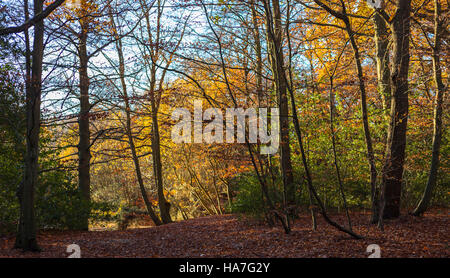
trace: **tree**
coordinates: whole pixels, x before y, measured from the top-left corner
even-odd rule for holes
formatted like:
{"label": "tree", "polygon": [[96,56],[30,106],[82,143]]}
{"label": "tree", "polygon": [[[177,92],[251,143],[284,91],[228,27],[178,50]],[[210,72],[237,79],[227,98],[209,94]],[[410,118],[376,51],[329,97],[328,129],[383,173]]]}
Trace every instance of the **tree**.
{"label": "tree", "polygon": [[[95,68],[92,62],[93,58],[118,39],[109,32],[111,22],[105,18],[111,13],[107,8],[111,4],[107,1],[103,1],[81,0],[77,6],[69,7],[53,17],[54,23],[58,26],[63,26],[63,28],[59,28],[54,31],[60,41],[63,41],[64,48],[61,50],[76,55],[77,61],[72,67],[77,72],[78,78],[78,93],[77,97],[79,104],[79,112],[77,116],[78,130],[78,144],[76,145],[78,157],[78,166],[77,164],[79,190],[83,197],[83,201],[88,208],[91,201],[91,170],[92,148],[95,143],[105,132],[103,129],[96,133],[91,131],[92,125],[93,111],[97,105],[104,101],[100,96],[95,96],[91,87],[91,82],[96,80],[97,76],[93,76],[91,68]],[[79,228],[83,230],[88,230],[89,226],[89,214],[87,211],[83,216],[83,223]],[[71,45],[76,51],[71,50],[67,45]],[[132,27],[136,28],[138,22]],[[97,99],[92,101],[94,95]],[[68,93],[73,93],[71,89]]]}
{"label": "tree", "polygon": [[[34,34],[32,60],[31,75],[31,85],[26,95],[26,110],[27,126],[26,141],[27,147],[25,161],[24,179],[18,191],[18,195],[21,206],[19,223],[15,246],[26,251],[40,251],[37,241],[36,236],[36,226],[34,205],[35,201],[35,189],[37,184],[38,176],[39,137],[40,129],[40,114],[42,79],[42,69],[44,46],[43,42],[44,36],[44,22],[41,20],[34,25]],[[43,11],[43,6],[44,0],[34,0],[34,15],[37,15]]]}
{"label": "tree", "polygon": [[[149,7],[146,0],[139,0],[146,24],[147,38],[150,44],[146,45],[144,58],[149,71],[149,83],[148,92],[150,100],[152,124],[151,143],[153,163],[153,172],[157,189],[158,199],[158,204],[160,209],[161,219],[164,224],[172,222],[170,214],[170,204],[166,199],[164,194],[163,171],[161,160],[160,131],[159,128],[158,117],[159,103],[163,89],[163,85],[167,69],[173,61],[173,54],[168,58],[164,56],[161,41],[163,33],[161,19],[163,14],[165,1],[156,0],[156,7],[157,11],[156,18],[156,31],[152,32],[152,27],[150,19]],[[163,69],[158,83],[157,74],[158,67],[157,63],[166,58],[166,65]],[[181,38],[176,44],[178,49],[178,47],[181,41]]]}
{"label": "tree", "polygon": [[447,87],[443,84],[442,77],[442,70],[440,61],[440,57],[442,40],[446,26],[446,22],[444,18],[442,18],[441,5],[439,0],[434,0],[434,43],[431,42],[425,33],[425,36],[429,45],[432,50],[433,70],[433,78],[435,83],[436,91],[434,105],[435,103],[434,111],[433,130],[432,153],[431,163],[427,183],[421,199],[414,210],[412,214],[416,216],[422,215],[425,212],[429,205],[437,182],[437,175],[439,167],[439,159],[443,128],[443,121],[442,117],[443,111],[443,104]]}
{"label": "tree", "polygon": [[408,117],[408,109],[409,105],[408,100],[409,93],[408,88],[408,80],[410,53],[409,50],[410,30],[411,0],[397,0],[395,3],[396,10],[391,21],[386,13],[382,10],[376,10],[381,14],[391,30],[393,54],[391,73],[391,97],[390,120],[385,157],[382,173],[382,182],[380,212],[380,219],[379,224],[382,228],[382,219],[398,218],[400,214],[400,201],[403,177],[403,171],[405,158],[406,138],[406,133]]}
{"label": "tree", "polygon": [[264,1],[264,5],[266,20],[266,28],[269,48],[271,67],[275,83],[275,89],[277,94],[277,98],[280,111],[280,152],[281,168],[284,191],[284,203],[285,209],[291,209],[295,208],[295,190],[292,166],[291,161],[291,157],[289,129],[289,108],[287,88],[287,81],[284,63],[283,40],[283,35],[284,29],[282,28],[280,4],[278,0],[271,1]]}
{"label": "tree", "polygon": [[131,150],[133,162],[134,164],[139,186],[141,193],[143,199],[149,215],[155,224],[156,225],[160,225],[163,223],[161,221],[154,211],[151,203],[147,195],[142,175],[141,168],[138,155],[137,154],[133,136],[132,132],[131,119],[131,112],[130,99],[125,78],[125,61],[123,51],[123,47],[120,31],[115,21],[112,10],[110,13],[111,25],[113,29],[113,33],[115,34],[116,43],[115,44],[119,61],[119,75],[121,86],[122,91],[121,92],[125,105],[126,123],[125,127],[129,145]]}
{"label": "tree", "polygon": [[[78,152],[79,156],[78,175],[79,188],[82,193],[85,202],[89,203],[91,199],[90,196],[90,166],[91,154],[90,150],[91,144],[90,117],[91,105],[89,101],[89,88],[90,82],[88,74],[88,68],[89,58],[87,50],[88,36],[91,23],[88,14],[84,14],[89,10],[86,0],[81,0],[81,7],[84,12],[80,16],[79,20],[80,28],[80,33],[78,35],[79,42],[78,46],[79,66],[79,78],[80,100],[80,110],[78,119],[79,131],[79,135]],[[89,225],[88,220],[88,216],[87,214],[80,229],[88,230]]]}
{"label": "tree", "polygon": [[[370,172],[370,185],[373,199],[372,206],[376,208],[374,199],[376,188],[377,171],[375,164],[375,158],[371,134],[369,126],[367,106],[367,97],[366,88],[359,47],[356,42],[355,36],[355,32],[352,27],[349,15],[347,12],[346,6],[344,1],[340,1],[342,11],[336,11],[320,0],[314,0],[315,3],[339,20],[345,24],[343,28],[346,32],[353,50],[354,58],[358,80],[361,103],[362,120],[365,139],[367,152],[367,156]],[[333,121],[333,108],[330,114],[331,114],[331,125]],[[333,137],[333,147],[335,144],[334,133],[332,129]],[[330,75],[330,83],[333,84],[332,77]],[[335,160],[335,164],[337,168],[337,163]],[[339,172],[337,169],[338,175],[339,177]],[[337,68],[336,65],[334,72]],[[344,204],[346,203],[344,199]]]}
{"label": "tree", "polygon": [[[387,120],[389,116],[389,108],[391,96],[390,73],[391,75],[389,66],[390,58],[388,46],[389,46],[389,31],[385,21],[379,13],[374,13],[373,19],[375,30],[375,35],[374,37],[376,49],[377,82],[377,88],[382,100],[383,110],[386,115]],[[379,187],[375,183],[371,183],[371,192],[372,214],[371,220],[372,224],[377,223],[379,216],[378,216],[380,208],[379,206],[380,192]]]}

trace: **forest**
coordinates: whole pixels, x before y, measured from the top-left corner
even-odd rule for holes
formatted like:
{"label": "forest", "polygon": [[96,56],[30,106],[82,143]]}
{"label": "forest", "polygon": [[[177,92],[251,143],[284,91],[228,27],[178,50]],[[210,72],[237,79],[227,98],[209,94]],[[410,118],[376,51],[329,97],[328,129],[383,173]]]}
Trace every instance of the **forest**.
{"label": "forest", "polygon": [[448,124],[449,49],[449,0],[13,0],[0,0],[0,258],[33,257],[81,257],[208,258],[335,257],[449,257],[450,152]]}

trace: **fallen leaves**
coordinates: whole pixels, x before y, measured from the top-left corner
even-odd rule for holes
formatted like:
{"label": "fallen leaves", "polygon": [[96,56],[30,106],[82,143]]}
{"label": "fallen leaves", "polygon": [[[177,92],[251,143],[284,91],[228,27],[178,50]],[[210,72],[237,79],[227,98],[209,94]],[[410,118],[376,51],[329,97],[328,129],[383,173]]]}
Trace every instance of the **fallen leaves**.
{"label": "fallen leaves", "polygon": [[[66,253],[67,245],[76,244],[81,247],[81,258],[96,257],[199,258],[211,257],[218,258],[260,258],[293,257],[297,258],[308,257],[369,257],[365,250],[369,244],[378,244],[381,249],[381,257],[450,257],[448,228],[450,223],[447,209],[440,213],[426,214],[423,218],[404,215],[398,220],[386,221],[385,233],[380,231],[375,226],[368,224],[369,215],[362,213],[351,214],[355,231],[367,238],[360,240],[355,240],[327,225],[323,220],[319,218],[317,231],[311,231],[310,215],[303,216],[295,222],[291,234],[286,235],[281,227],[271,227],[233,215],[213,216],[178,222],[162,226],[121,231],[98,231],[84,232],[66,231],[60,232],[54,231],[39,233],[38,241],[43,250],[41,253],[24,253],[19,250],[13,250],[14,238],[0,238],[0,257],[67,257],[71,254]],[[345,223],[345,215],[332,215],[334,220]]]}

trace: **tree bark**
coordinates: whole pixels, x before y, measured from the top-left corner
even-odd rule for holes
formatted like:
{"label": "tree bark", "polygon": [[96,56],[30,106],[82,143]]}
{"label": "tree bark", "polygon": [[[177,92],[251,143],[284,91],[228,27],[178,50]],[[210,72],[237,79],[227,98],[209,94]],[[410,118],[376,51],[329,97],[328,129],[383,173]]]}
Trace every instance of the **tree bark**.
{"label": "tree bark", "polygon": [[385,22],[381,16],[376,12],[373,19],[375,30],[375,37],[374,35],[376,50],[377,79],[377,88],[382,100],[382,104],[383,110],[388,118],[389,114],[389,110],[391,96],[390,75],[389,61],[390,62],[388,47],[389,43],[389,37],[388,28]]}
{"label": "tree bark", "polygon": [[164,195],[164,189],[162,173],[162,169],[160,145],[160,140],[158,120],[158,108],[159,106],[157,102],[156,93],[161,93],[162,85],[163,79],[164,81],[165,69],[160,80],[159,92],[156,92],[156,76],[157,66],[156,64],[159,58],[161,50],[159,45],[161,33],[161,20],[163,9],[163,7],[160,0],[156,1],[157,8],[156,29],[155,33],[156,37],[153,44],[152,29],[150,23],[150,17],[148,13],[147,4],[145,0],[140,2],[143,9],[144,9],[147,26],[147,32],[151,43],[149,56],[151,57],[150,76],[150,85],[149,92],[151,108],[152,127],[151,142],[153,165],[153,170],[155,182],[157,188],[158,200],[162,222],[166,224],[172,222],[170,215],[170,204],[166,199]]}
{"label": "tree bark", "polygon": [[[251,8],[253,29],[253,38],[255,42],[256,68],[255,67],[256,77],[256,90],[258,105],[259,108],[266,107],[268,104],[267,98],[263,97],[263,79],[262,72],[263,68],[262,55],[262,51],[260,31],[259,29],[260,27],[258,20],[256,8],[255,4],[255,0],[251,0],[250,2]],[[261,198],[264,209],[266,216],[269,222],[273,222],[269,213],[267,213],[266,202],[270,209],[274,209],[271,206],[272,202],[269,196],[266,197],[266,192],[268,193],[265,179],[263,174],[262,176],[265,182],[260,182],[262,195]],[[264,172],[264,165],[261,160],[261,157],[256,153],[258,157],[260,162],[261,172]],[[253,152],[250,145],[248,145],[249,153]],[[258,143],[257,152],[260,147],[259,141]],[[268,159],[264,160],[268,163]],[[255,168],[256,172],[259,169]]]}
{"label": "tree bark", "polygon": [[284,65],[284,57],[282,48],[283,38],[283,30],[281,22],[281,14],[279,0],[274,0],[272,3],[272,10],[270,7],[270,1],[266,1],[266,10],[267,30],[270,46],[270,50],[272,69],[274,76],[277,96],[280,113],[280,152],[281,168],[284,191],[284,196],[285,208],[294,207],[295,205],[295,191],[292,166],[291,161],[290,141],[289,132],[289,111],[287,89],[287,82]]}
{"label": "tree bark", "polygon": [[152,136],[151,142],[153,162],[154,176],[157,187],[158,197],[158,202],[160,210],[161,218],[164,224],[172,222],[170,214],[170,203],[166,199],[164,195],[164,190],[162,172],[161,154],[160,145],[160,140],[158,120],[158,111],[155,98],[155,93],[153,88],[150,93],[151,104],[152,110]]}
{"label": "tree bark", "polygon": [[256,67],[256,90],[258,101],[259,107],[262,107],[263,102],[265,104],[267,103],[263,100],[262,73],[263,66],[262,57],[262,50],[260,34],[258,19],[255,5],[254,0],[251,0],[250,4],[251,4],[252,17],[253,29],[253,34],[255,43]]}
{"label": "tree bark", "polygon": [[[89,102],[89,90],[90,82],[87,70],[88,70],[88,65],[89,59],[87,51],[88,23],[85,18],[80,18],[81,32],[79,35],[79,47],[78,51],[79,59],[79,71],[80,107],[80,111],[78,120],[79,128],[79,139],[78,148],[79,162],[78,169],[79,189],[86,206],[90,204],[90,162],[91,158],[90,145],[90,112],[91,106]],[[89,222],[88,224],[89,214],[83,214],[82,217],[80,229],[83,230],[88,230]]]}
{"label": "tree bark", "polygon": [[[42,70],[44,46],[43,42],[44,34],[44,22],[40,21],[35,24],[34,35],[31,74],[31,86],[28,86],[26,97],[27,128],[26,141],[27,147],[25,159],[25,166],[24,179],[18,191],[18,195],[20,204],[20,216],[17,235],[14,247],[22,249],[25,251],[40,251],[36,238],[36,227],[34,203],[35,203],[35,190],[38,180],[38,169],[40,122],[40,117]],[[34,0],[34,15],[41,13],[43,9],[43,0]]]}
{"label": "tree bark", "polygon": [[[375,38],[376,52],[377,76],[377,89],[382,101],[382,105],[386,120],[389,118],[389,107],[391,99],[390,71],[389,64],[390,60],[388,47],[389,43],[389,38],[388,27],[382,16],[375,12],[374,19],[375,33],[374,40]],[[377,223],[379,217],[380,203],[380,190],[378,186],[372,183],[371,186],[371,198],[372,208],[371,223]]]}
{"label": "tree bark", "polygon": [[400,214],[400,202],[405,155],[407,122],[409,105],[408,100],[408,76],[410,55],[409,52],[410,28],[411,0],[396,0],[396,11],[391,24],[393,49],[393,57],[391,73],[391,95],[390,122],[387,141],[387,146],[382,178],[382,189],[380,211],[380,219],[379,223],[382,228],[382,218],[389,219],[398,218]]}

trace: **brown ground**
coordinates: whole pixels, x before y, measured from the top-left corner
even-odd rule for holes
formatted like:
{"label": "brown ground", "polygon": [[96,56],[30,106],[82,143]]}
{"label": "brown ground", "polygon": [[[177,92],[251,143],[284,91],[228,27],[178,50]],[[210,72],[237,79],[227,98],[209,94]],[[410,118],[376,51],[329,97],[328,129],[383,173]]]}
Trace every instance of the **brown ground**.
{"label": "brown ground", "polygon": [[[178,222],[163,226],[140,229],[132,229],[124,231],[67,232],[43,232],[38,236],[38,241],[43,250],[41,253],[24,253],[18,250],[12,250],[14,237],[0,238],[0,257],[68,257],[67,246],[74,243],[81,247],[81,257],[176,257],[180,258],[191,257],[244,258],[287,257],[367,257],[366,249],[369,244],[378,244],[381,249],[381,257],[450,257],[449,242],[449,233],[450,219],[448,210],[437,210],[420,218],[404,215],[399,220],[387,221],[384,234],[375,227],[367,224],[368,215],[361,213],[352,214],[354,230],[367,238],[360,240],[355,240],[329,226],[320,217],[317,231],[311,231],[310,216],[303,216],[296,222],[290,235],[285,235],[281,227],[271,227],[246,220],[234,215],[212,216]],[[346,218],[342,215],[334,215],[332,218],[343,224]]]}

